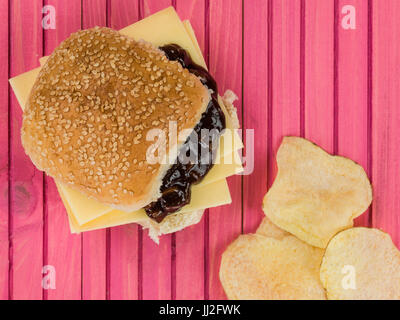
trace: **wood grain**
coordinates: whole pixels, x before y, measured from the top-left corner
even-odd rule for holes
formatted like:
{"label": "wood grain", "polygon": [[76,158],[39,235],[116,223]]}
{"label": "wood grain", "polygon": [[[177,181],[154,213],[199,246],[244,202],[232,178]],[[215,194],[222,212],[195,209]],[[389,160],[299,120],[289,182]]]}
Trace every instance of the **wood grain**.
{"label": "wood grain", "polygon": [[116,29],[121,29],[133,23],[139,19],[139,12],[140,4],[142,0],[111,0],[113,1],[108,1],[109,5],[108,6],[108,10],[107,14],[109,22],[109,27]]}
{"label": "wood grain", "polygon": [[[58,191],[52,178],[46,177],[46,192],[47,246],[47,254],[45,263],[54,266],[56,271],[56,289],[45,290],[45,298],[53,300],[64,299],[81,299],[82,271],[82,250],[81,235],[72,235],[70,229],[65,208],[59,196]],[[54,0],[47,0],[45,4],[55,6],[57,18],[56,29],[49,29],[44,31],[45,51],[45,55],[51,54],[58,45],[72,33],[81,29],[81,0],[60,1]]]}
{"label": "wood grain", "polygon": [[133,224],[129,225],[112,228],[111,231],[109,265],[109,283],[107,295],[109,299],[114,300],[126,299],[131,300],[139,298],[139,289],[141,282],[138,273],[139,258],[138,241],[138,226]]}
{"label": "wood grain", "polygon": [[372,87],[372,180],[374,189],[373,216],[372,222],[374,227],[381,228],[392,236],[394,242],[400,248],[400,200],[399,196],[400,188],[399,182],[400,164],[400,107],[400,80],[398,76],[400,69],[400,45],[398,40],[400,35],[400,2],[396,0],[372,1],[372,28],[373,32],[372,37],[372,75],[373,79]]}
{"label": "wood grain", "polygon": [[160,238],[159,246],[149,238],[147,232],[143,232],[142,251],[142,295],[142,299],[172,299],[171,282],[171,235],[165,235]]}
{"label": "wood grain", "polygon": [[[229,1],[210,1],[209,14],[209,68],[211,73],[215,78],[218,84],[219,91],[222,95],[226,89],[231,89],[239,96],[239,101],[235,103],[240,119],[242,112],[241,104],[242,98],[242,2],[238,0],[231,0]],[[228,179],[233,204],[209,209],[209,238],[208,259],[209,271],[206,298],[213,299],[219,299],[226,298],[219,280],[219,274],[220,258],[227,245],[231,242],[241,233],[242,225],[242,212],[241,208],[242,204],[241,193],[241,176],[236,176]]]}
{"label": "wood grain", "polygon": [[[337,121],[338,129],[337,133],[338,145],[338,154],[343,156],[348,157],[363,166],[368,174],[368,140],[369,136],[368,131],[368,2],[363,0],[339,0],[337,4],[337,50],[337,100],[338,116]],[[356,10],[356,30],[342,28],[342,18],[346,15],[341,13],[342,8],[346,5],[352,5]],[[368,211],[356,220],[356,225],[368,226],[369,222],[369,213]]]}
{"label": "wood grain", "polygon": [[301,0],[295,0],[293,1],[274,1],[272,7],[272,23],[273,27],[271,36],[272,40],[272,64],[271,69],[272,75],[271,84],[269,85],[272,98],[272,111],[270,115],[271,135],[269,138],[271,143],[271,149],[269,149],[268,162],[268,186],[271,186],[277,173],[276,154],[284,136],[301,136],[301,107],[300,103],[301,93],[301,81],[300,77],[301,59]]}
{"label": "wood grain", "polygon": [[91,28],[97,26],[106,26],[107,22],[107,0],[90,0],[88,1],[82,1],[82,25],[83,29]]}
{"label": "wood grain", "polygon": [[190,1],[180,0],[175,0],[175,8],[178,14],[182,20],[189,20],[195,32],[198,43],[204,54],[205,44],[205,12],[206,8],[207,0],[194,0]]}
{"label": "wood grain", "polygon": [[[98,230],[82,234],[82,299],[87,300],[102,300],[106,299],[107,267],[107,251],[106,230]],[[106,26],[107,22],[106,0],[91,0],[82,2],[82,26],[84,30],[95,26]]]}
{"label": "wood grain", "polygon": [[[204,299],[205,277],[205,259],[204,243],[205,225],[204,218],[198,223],[175,234],[175,275],[173,283],[175,282],[174,298],[179,299]],[[180,17],[184,20],[188,19],[195,31],[200,47],[204,54],[205,22],[205,0],[200,0],[194,1],[178,0],[176,3],[176,9]]]}
{"label": "wood grain", "polygon": [[[253,129],[255,138],[254,154],[255,164],[253,174],[243,177],[243,184],[244,232],[254,232],[263,217],[262,206],[262,200],[267,190],[267,186],[271,186],[276,174],[276,162],[275,155],[284,135],[300,135],[300,1],[278,1],[270,2],[268,7],[266,2],[261,1],[255,6],[245,3],[244,26],[245,30],[244,47],[244,109],[251,108],[252,112],[244,112],[244,129]],[[269,21],[260,26],[259,21]],[[259,72],[263,69],[267,72]],[[246,152],[250,152],[248,146]]]}
{"label": "wood grain", "polygon": [[156,12],[161,10],[172,5],[172,0],[156,0],[158,1],[150,0],[141,0],[142,2],[142,13],[141,11],[142,18],[144,18],[155,13]]}
{"label": "wood grain", "polygon": [[[41,284],[43,260],[43,173],[37,170],[25,153],[21,144],[20,131],[22,120],[22,110],[13,94],[10,103],[10,162],[10,208],[11,212],[10,227],[11,237],[10,252],[10,299],[42,299],[42,288]],[[10,77],[15,76],[38,66],[38,59],[42,54],[42,41],[41,14],[42,2],[38,0],[27,2],[11,1],[10,14],[11,14],[10,27]]]}
{"label": "wood grain", "polygon": [[[243,107],[246,111],[248,108],[254,110],[254,112],[243,114],[243,130],[254,130],[254,148],[253,152],[254,164],[254,169],[253,174],[243,176],[243,233],[254,232],[258,226],[263,216],[262,207],[261,209],[262,200],[267,188],[267,172],[269,136],[268,118],[269,108],[269,75],[271,71],[269,64],[271,44],[268,40],[269,33],[271,28],[270,11],[271,9],[270,2],[261,0],[254,3],[248,2],[244,2],[244,33],[249,36],[244,37],[243,64]],[[246,155],[251,155],[251,147],[245,138]],[[261,27],[257,21],[266,21]],[[264,73],[259,71],[264,69]]]}
{"label": "wood grain", "polygon": [[9,296],[8,292],[9,280],[8,276],[9,258],[8,256],[9,252],[8,225],[9,215],[9,186],[8,182],[9,178],[9,165],[8,161],[9,151],[9,138],[8,129],[9,131],[8,116],[9,87],[8,80],[9,76],[8,33],[9,28],[8,11],[9,11],[8,2],[4,1],[0,3],[0,67],[0,101],[4,102],[0,105],[0,146],[1,150],[0,155],[0,300],[6,300]]}
{"label": "wood grain", "polygon": [[[141,240],[141,229],[135,224],[117,227],[110,229],[109,249],[109,255],[108,259],[109,267],[108,273],[109,273],[107,298],[112,299],[136,299],[140,298],[141,292],[141,279],[139,276],[139,266],[141,266],[141,259],[139,243]],[[139,2],[128,0],[119,0],[115,1],[111,1],[108,8],[109,26],[116,29],[120,29],[137,21],[139,17]]]}
{"label": "wood grain", "polygon": [[304,86],[305,106],[304,114],[305,122],[305,137],[314,142],[329,152],[334,152],[334,124],[335,120],[334,105],[334,20],[334,1],[306,0],[305,5],[305,80]]}

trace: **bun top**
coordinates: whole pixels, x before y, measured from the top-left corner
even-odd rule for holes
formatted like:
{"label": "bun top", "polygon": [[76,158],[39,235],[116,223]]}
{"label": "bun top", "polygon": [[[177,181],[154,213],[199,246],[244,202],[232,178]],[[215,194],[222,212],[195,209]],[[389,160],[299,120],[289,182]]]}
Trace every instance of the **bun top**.
{"label": "bun top", "polygon": [[[146,140],[147,133],[154,128],[162,129],[165,133],[167,146],[165,155],[176,159],[178,150],[183,141],[169,143],[169,121],[176,121],[178,133],[184,129],[192,129],[198,123],[210,100],[209,92],[196,76],[192,75],[177,62],[169,61],[161,50],[143,41],[136,41],[111,29],[97,27],[72,34],[56,49],[41,70],[30,94],[24,113],[22,131],[22,142],[26,152],[36,166],[58,181],[66,184],[104,203],[125,211],[132,211],[143,207],[160,196],[159,190],[164,175],[171,164],[149,164],[146,160],[146,151],[155,142]],[[189,133],[182,137],[186,139]]]}

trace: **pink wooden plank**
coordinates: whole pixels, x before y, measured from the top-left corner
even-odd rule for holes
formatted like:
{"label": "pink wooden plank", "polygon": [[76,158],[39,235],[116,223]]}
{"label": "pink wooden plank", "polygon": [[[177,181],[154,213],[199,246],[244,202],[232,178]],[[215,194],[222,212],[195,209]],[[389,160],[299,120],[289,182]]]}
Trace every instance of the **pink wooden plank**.
{"label": "pink wooden plank", "polygon": [[[267,158],[269,127],[268,119],[269,103],[269,71],[270,46],[268,34],[271,27],[270,6],[270,2],[261,0],[254,3],[244,2],[244,31],[243,82],[243,108],[251,108],[252,112],[245,112],[243,119],[243,130],[254,130],[254,152],[254,174],[243,176],[243,229],[244,233],[254,232],[260,222],[263,215],[261,206],[263,197],[267,189]],[[259,21],[265,21],[261,25]]]}
{"label": "pink wooden plank", "polygon": [[[263,216],[262,209],[262,200],[267,190],[267,186],[271,185],[276,174],[276,161],[275,156],[283,135],[300,135],[300,1],[280,1],[270,2],[269,9],[267,2],[262,1],[255,5],[249,3],[245,5],[244,25],[245,29],[244,48],[244,102],[245,108],[251,108],[251,112],[246,112],[244,116],[244,129],[254,129],[255,139],[255,167],[252,175],[243,177],[243,184],[244,232],[254,232]],[[261,25],[260,21],[270,21]]]}
{"label": "pink wooden plank", "polygon": [[142,9],[144,10],[142,11],[143,17],[146,17],[150,15],[163,9],[172,5],[172,0],[142,0],[143,4]]}
{"label": "pink wooden plank", "polygon": [[[10,298],[15,299],[42,299],[42,289],[41,282],[42,278],[43,254],[42,248],[43,240],[43,174],[36,169],[25,153],[21,144],[20,133],[22,118],[22,110],[13,94],[10,106],[10,138],[11,156],[10,163],[11,237],[12,241],[11,246]],[[42,54],[42,30],[40,26],[42,1],[40,0],[26,2],[10,1],[10,61],[11,77],[19,74],[38,66],[38,59]]]}
{"label": "pink wooden plank", "polygon": [[106,299],[106,268],[107,264],[106,257],[106,230],[99,230],[82,234],[82,299],[87,300],[102,300]]}
{"label": "pink wooden plank", "polygon": [[91,28],[95,26],[106,26],[107,20],[107,0],[90,0],[88,1],[82,1],[82,25],[84,29]]}
{"label": "pink wooden plank", "polygon": [[[147,235],[147,231],[143,233],[142,270],[142,295],[143,299],[172,299],[172,286],[176,284],[172,282],[172,271],[176,271],[172,267],[172,245],[175,235],[165,235],[160,238],[160,244],[157,246]],[[143,17],[148,16],[162,9],[171,5],[171,0],[143,0]]]}
{"label": "pink wooden plank", "polygon": [[399,125],[400,121],[400,80],[398,76],[400,69],[400,45],[398,40],[400,36],[400,2],[396,0],[389,0],[385,1],[372,1],[372,13],[373,17],[372,26],[373,51],[372,72],[373,79],[372,122],[372,178],[374,189],[373,214],[373,226],[381,228],[390,234],[396,244],[400,248],[400,187],[399,183],[400,173],[400,129]]}
{"label": "pink wooden plank", "polygon": [[176,10],[182,20],[189,20],[192,26],[195,31],[197,39],[202,50],[204,52],[205,27],[205,12],[206,0],[193,0],[189,1],[181,0],[176,0],[175,7]]}
{"label": "pink wooden plank", "polygon": [[[197,225],[187,228],[182,231],[175,234],[176,241],[175,286],[175,299],[204,299],[204,279],[205,274],[204,263],[204,232],[205,224],[203,219]],[[178,0],[176,3],[176,9],[181,18],[185,20],[189,19],[195,31],[200,46],[204,53],[205,16],[205,0],[200,0],[196,1]]]}
{"label": "pink wooden plank", "polygon": [[[81,235],[71,235],[65,208],[59,196],[59,194],[52,178],[46,178],[47,232],[47,263],[55,267],[57,277],[56,282],[56,289],[46,291],[45,298],[52,299],[81,299]],[[62,41],[67,38],[70,34],[79,30],[81,26],[81,0],[60,1],[54,0],[46,0],[45,4],[54,6],[56,10],[57,20],[56,29],[45,30],[45,55],[51,54],[56,47]]]}
{"label": "pink wooden plank", "polygon": [[[99,230],[82,234],[82,298],[86,300],[102,300],[106,298],[106,283],[107,267],[106,252],[107,254],[106,230]],[[106,4],[106,0],[91,0],[82,2],[82,27],[85,29],[97,26],[106,26],[107,19]]]}
{"label": "pink wooden plank", "polygon": [[[139,247],[139,241],[141,241],[141,231],[136,224],[111,228],[110,233],[109,263],[108,296],[109,299],[138,299],[141,285],[141,278],[139,278],[139,270],[138,266],[141,265],[141,255],[139,255],[139,248],[141,252],[141,246]],[[111,1],[108,14],[109,18],[108,21],[110,26],[115,29],[120,29],[137,21],[139,14],[139,10],[138,1],[124,0],[118,0],[116,1]]]}
{"label": "pink wooden plank", "polygon": [[[338,35],[338,143],[338,154],[348,157],[360,164],[368,171],[368,53],[368,2],[363,0],[339,0],[337,9],[338,13],[337,27]],[[344,14],[340,13],[345,5],[351,5],[355,7],[356,11],[356,30],[344,29],[341,24]],[[369,218],[368,211],[356,220],[356,225],[368,226]]]}
{"label": "pink wooden plank", "polygon": [[333,79],[334,71],[334,1],[306,0],[305,3],[305,107],[305,137],[311,140],[329,152],[334,152],[334,99],[333,95],[334,91],[334,83]]}
{"label": "pink wooden plank", "polygon": [[[220,93],[228,89],[232,89],[239,97],[239,102],[235,103],[238,108],[239,119],[241,117],[242,81],[242,1],[238,0],[233,0],[229,1],[210,1],[209,14],[209,59],[210,71],[217,81]],[[231,205],[224,206],[213,208],[209,210],[209,243],[207,260],[208,259],[209,276],[206,291],[206,298],[215,299],[226,298],[219,280],[219,274],[220,258],[227,245],[235,239],[241,232],[242,227],[241,196],[241,176],[236,176],[228,179],[231,195],[233,201]]]}
{"label": "pink wooden plank", "polygon": [[0,202],[0,300],[8,299],[8,256],[9,252],[8,229],[8,199],[8,168],[8,156],[9,152],[8,143],[8,103],[9,98],[8,93],[8,80],[9,76],[8,72],[9,62],[8,49],[9,45],[8,40],[8,27],[9,23],[8,16],[8,3],[4,1],[0,3],[0,42],[1,46],[0,53],[0,101],[2,101],[0,116],[0,144],[1,148],[0,157],[0,195],[1,193]]}
{"label": "pink wooden plank", "polygon": [[143,234],[142,269],[142,299],[171,299],[171,235],[165,235],[160,238],[159,245],[155,244],[148,236],[147,231]]}
{"label": "pink wooden plank", "polygon": [[108,14],[109,20],[109,27],[116,29],[120,29],[125,27],[133,23],[138,20],[139,14],[139,3],[142,0],[114,0],[110,2]]}
{"label": "pink wooden plank", "polygon": [[276,159],[276,154],[279,147],[284,136],[293,135],[300,136],[301,123],[300,108],[300,67],[301,13],[301,0],[291,1],[277,1],[273,2],[272,24],[273,22],[272,37],[272,82],[270,86],[272,93],[272,113],[270,116],[272,137],[270,137],[272,142],[271,148],[268,157],[268,186],[271,186],[275,177],[277,172]]}
{"label": "pink wooden plank", "polygon": [[109,268],[109,278],[108,298],[114,300],[119,300],[138,299],[139,295],[139,285],[138,262],[140,257],[138,253],[138,227],[135,223],[129,225],[116,227],[111,229]]}

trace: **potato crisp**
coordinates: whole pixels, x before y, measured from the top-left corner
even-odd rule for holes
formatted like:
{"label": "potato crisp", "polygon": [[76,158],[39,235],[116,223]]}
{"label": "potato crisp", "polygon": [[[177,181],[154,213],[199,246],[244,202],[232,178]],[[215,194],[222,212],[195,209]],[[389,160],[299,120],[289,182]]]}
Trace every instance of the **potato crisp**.
{"label": "potato crisp", "polygon": [[322,248],[326,247],[330,239],[338,232],[353,226],[353,220],[364,212],[370,204],[372,199],[372,189],[367,176],[363,168],[351,160],[338,156],[332,156],[311,142],[299,137],[285,137],[277,153],[278,174],[272,186],[264,198],[263,207],[265,213],[273,223],[311,245]]}
{"label": "potato crisp", "polygon": [[377,229],[359,228],[353,228],[339,233],[330,242],[326,250],[321,267],[320,274],[321,280],[326,290],[329,299],[362,300],[378,300],[400,299],[400,252],[394,245],[389,235]]}
{"label": "potato crisp", "polygon": [[229,299],[275,300],[310,299],[317,300],[326,299],[325,292],[319,278],[319,269],[323,253],[322,249],[314,248],[292,236],[285,236],[280,239],[268,237],[258,234],[240,235],[227,249],[222,256],[220,272],[220,278],[224,289]]}
{"label": "potato crisp", "polygon": [[256,233],[262,235],[276,239],[280,240],[281,239],[291,234],[281,229],[272,223],[268,217],[264,217],[264,218],[257,230]]}
{"label": "potato crisp", "polygon": [[375,300],[400,299],[400,252],[393,243],[389,235],[377,229],[353,228],[353,220],[364,212],[372,202],[372,187],[363,168],[351,160],[338,156],[332,156],[311,142],[302,138],[285,137],[277,153],[278,174],[272,186],[264,198],[263,209],[266,216],[258,228],[256,234],[240,235],[226,250],[222,256],[220,271],[220,280],[229,299],[263,299],[267,300],[328,299],[340,300],[371,299]]}

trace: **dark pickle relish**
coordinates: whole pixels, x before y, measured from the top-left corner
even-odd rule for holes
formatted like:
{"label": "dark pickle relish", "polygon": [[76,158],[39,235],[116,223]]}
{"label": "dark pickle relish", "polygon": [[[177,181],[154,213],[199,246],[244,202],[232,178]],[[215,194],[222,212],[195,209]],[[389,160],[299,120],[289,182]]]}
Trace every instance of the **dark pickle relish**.
{"label": "dark pickle relish", "polygon": [[[206,69],[194,63],[188,53],[178,45],[174,44],[170,44],[159,48],[165,54],[170,61],[178,61],[181,65],[199,78],[203,85],[212,90],[211,99],[199,122],[193,130],[193,134],[197,134],[198,140],[198,144],[197,149],[190,145],[190,135],[180,150],[176,164],[172,165],[164,177],[160,189],[162,196],[145,207],[146,214],[151,218],[160,223],[166,216],[177,211],[190,202],[191,196],[191,185],[200,183],[213,166],[213,161],[218,145],[218,139],[221,133],[226,127],[225,116],[218,103],[218,95],[217,86],[215,81]],[[197,163],[182,163],[179,155],[183,152],[188,152],[189,149],[197,151]],[[201,135],[202,129],[208,129],[211,135]],[[208,159],[201,164],[201,157],[208,153]]]}

